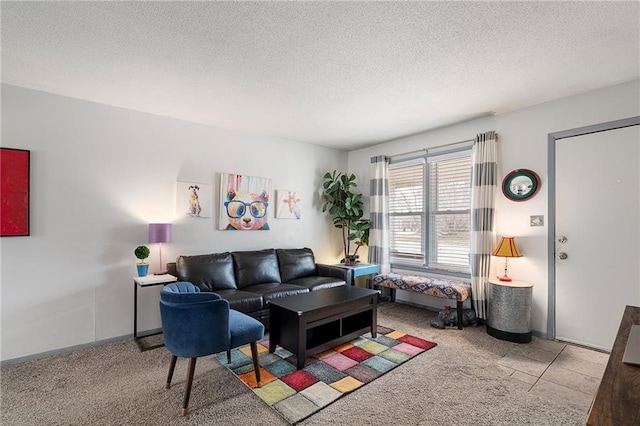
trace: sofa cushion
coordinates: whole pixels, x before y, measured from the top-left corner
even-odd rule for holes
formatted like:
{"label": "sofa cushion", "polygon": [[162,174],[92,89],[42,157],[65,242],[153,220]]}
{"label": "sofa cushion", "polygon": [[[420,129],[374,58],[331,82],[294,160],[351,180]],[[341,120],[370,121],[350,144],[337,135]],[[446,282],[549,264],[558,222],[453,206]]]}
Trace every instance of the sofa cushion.
{"label": "sofa cushion", "polygon": [[312,291],[341,286],[346,285],[345,281],[341,279],[332,277],[316,276],[311,276],[309,277],[304,277],[289,281],[288,284],[292,284],[305,287]]}
{"label": "sofa cushion", "polygon": [[262,295],[241,290],[229,289],[216,291],[218,292],[216,293],[229,302],[230,308],[245,313],[252,313],[264,309],[264,301]]}
{"label": "sofa cushion", "polygon": [[290,296],[297,294],[310,292],[308,288],[301,286],[283,283],[266,283],[249,286],[244,289],[253,293],[259,294],[263,296],[266,304],[272,299]]}
{"label": "sofa cushion", "polygon": [[235,266],[235,276],[238,289],[242,289],[255,284],[272,283],[280,283],[281,280],[276,253],[274,249],[267,249],[258,251],[239,251],[231,253]]}
{"label": "sofa cushion", "polygon": [[280,249],[276,250],[280,269],[281,281],[287,283],[298,278],[313,276],[317,274],[316,265],[314,255],[312,250],[308,248],[303,248],[301,249]]}
{"label": "sofa cushion", "polygon": [[189,256],[179,256],[176,262],[176,271],[180,280],[189,281],[204,291],[216,291],[224,289],[237,289],[236,285],[233,266],[233,260],[230,253],[227,252],[223,253]]}

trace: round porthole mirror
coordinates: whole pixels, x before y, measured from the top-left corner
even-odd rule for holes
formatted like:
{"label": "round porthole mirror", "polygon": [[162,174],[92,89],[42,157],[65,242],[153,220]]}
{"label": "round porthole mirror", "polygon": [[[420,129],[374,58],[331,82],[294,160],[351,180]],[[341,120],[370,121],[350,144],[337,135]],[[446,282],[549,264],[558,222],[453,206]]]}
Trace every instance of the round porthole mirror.
{"label": "round porthole mirror", "polygon": [[527,169],[516,169],[509,173],[504,179],[502,183],[502,191],[507,198],[514,201],[524,201],[534,196],[539,189],[540,183],[540,179],[536,173]]}

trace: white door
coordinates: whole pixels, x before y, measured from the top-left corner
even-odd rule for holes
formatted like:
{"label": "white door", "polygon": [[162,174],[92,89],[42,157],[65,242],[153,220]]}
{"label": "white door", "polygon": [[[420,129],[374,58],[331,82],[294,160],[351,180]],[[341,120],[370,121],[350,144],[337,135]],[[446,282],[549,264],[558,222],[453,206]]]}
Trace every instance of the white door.
{"label": "white door", "polygon": [[[625,305],[640,305],[640,125],[620,129],[556,140],[556,180],[555,335],[557,339],[606,350],[611,350]],[[566,259],[561,259],[562,253],[566,253]]]}

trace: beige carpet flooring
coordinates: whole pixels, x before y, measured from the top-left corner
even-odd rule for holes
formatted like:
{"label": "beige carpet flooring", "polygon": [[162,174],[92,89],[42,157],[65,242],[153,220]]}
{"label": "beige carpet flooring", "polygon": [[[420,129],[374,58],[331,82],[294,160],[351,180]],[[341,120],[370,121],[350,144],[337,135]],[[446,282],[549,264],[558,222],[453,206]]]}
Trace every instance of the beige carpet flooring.
{"label": "beige carpet flooring", "polygon": [[[164,389],[170,356],[164,347],[140,353],[134,341],[128,340],[20,364],[6,366],[1,369],[0,424],[7,425],[287,425],[283,419],[256,396],[228,370],[209,357],[199,359],[187,417],[179,417],[185,383],[187,360],[178,360],[171,390]],[[440,330],[430,327],[429,321],[436,313],[407,305],[388,303],[379,306],[379,324],[436,342],[438,346],[414,358],[385,375],[348,395],[300,423],[306,425],[583,425],[588,409],[588,399],[567,398],[564,394],[554,394],[553,387],[547,392],[533,392],[532,386],[511,376],[514,371],[500,366],[500,360],[514,351],[543,353],[555,343],[534,338],[532,344],[520,345],[495,339],[487,335],[484,327]]]}

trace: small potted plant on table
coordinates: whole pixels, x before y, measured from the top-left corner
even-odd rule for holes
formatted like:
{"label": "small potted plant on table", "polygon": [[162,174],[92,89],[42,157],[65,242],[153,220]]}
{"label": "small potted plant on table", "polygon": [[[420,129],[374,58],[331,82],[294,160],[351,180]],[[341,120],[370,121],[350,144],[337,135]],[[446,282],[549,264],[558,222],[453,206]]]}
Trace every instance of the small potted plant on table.
{"label": "small potted plant on table", "polygon": [[149,257],[150,251],[147,246],[141,245],[134,250],[134,255],[141,261],[136,264],[139,277],[145,277],[148,273],[149,263],[144,260]]}

